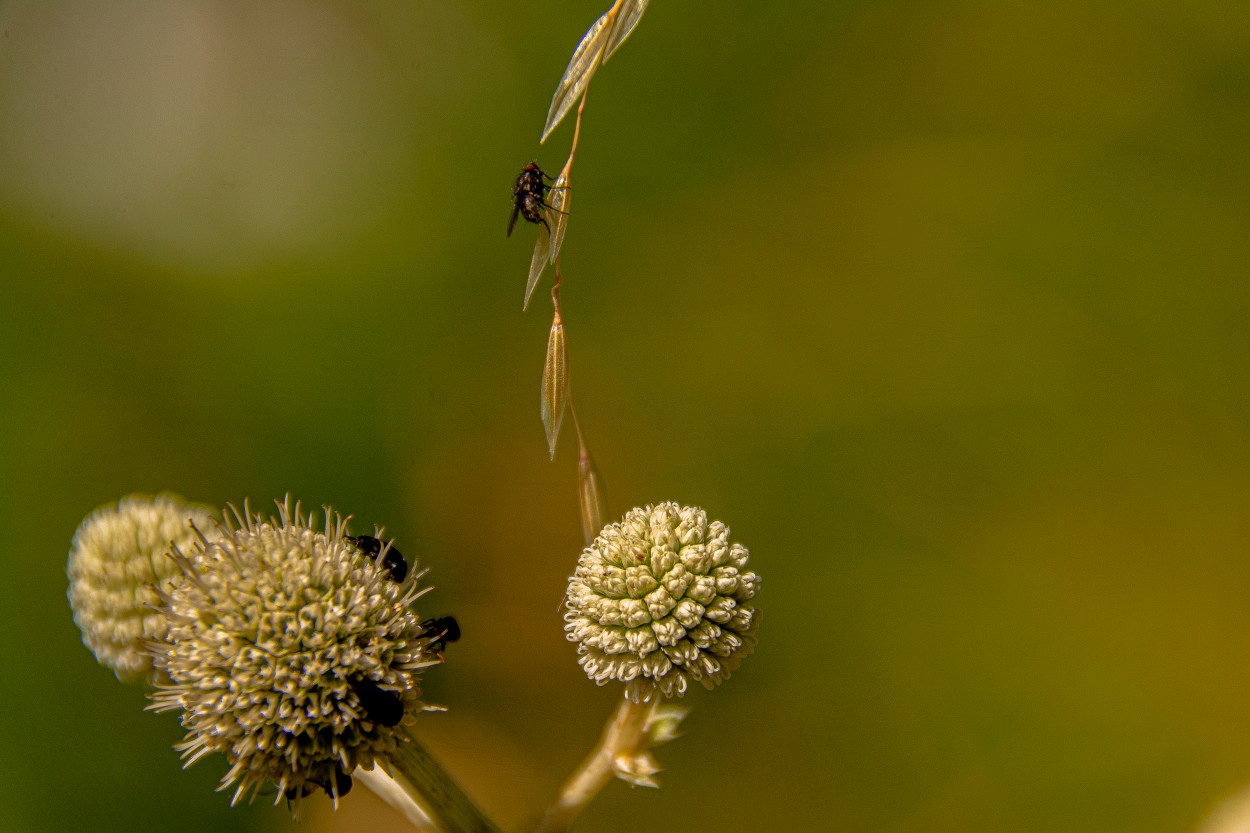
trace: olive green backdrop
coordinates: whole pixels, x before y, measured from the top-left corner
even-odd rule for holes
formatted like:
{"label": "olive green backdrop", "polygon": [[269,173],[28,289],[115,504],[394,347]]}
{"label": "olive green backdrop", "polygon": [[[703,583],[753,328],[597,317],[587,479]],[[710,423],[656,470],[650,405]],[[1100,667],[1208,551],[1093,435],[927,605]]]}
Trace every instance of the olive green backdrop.
{"label": "olive green backdrop", "polygon": [[[658,752],[666,769],[659,792],[609,785],[578,829],[1134,833],[1196,830],[1214,805],[1250,781],[1250,7],[1240,1],[656,3],[590,88],[565,255],[564,309],[579,418],[606,480],[610,514],[664,499],[700,504],[731,527],[762,577],[760,647],[720,690],[694,693],[684,737]],[[581,546],[571,436],[549,463],[539,418],[539,381],[550,311],[545,282],[527,314],[520,307],[534,227],[504,238],[512,179],[530,158],[558,170],[573,126],[537,145],[548,101],[575,44],[608,0],[505,2],[0,3],[0,760],[0,830],[290,830],[284,807],[229,808],[220,758],[179,770],[176,719],[145,713],[143,691],[122,686],[83,649],[65,600],[64,558],[76,524],[92,508],[135,491],[173,490],[198,501],[267,503],[287,492],[385,526],[439,585],[421,612],[456,614],[466,635],[427,678],[429,697],[451,711],[427,719],[429,745],[510,830],[533,818],[593,741],[617,694],[584,679],[556,608]],[[313,800],[299,830],[402,829],[362,788],[336,814]]]}

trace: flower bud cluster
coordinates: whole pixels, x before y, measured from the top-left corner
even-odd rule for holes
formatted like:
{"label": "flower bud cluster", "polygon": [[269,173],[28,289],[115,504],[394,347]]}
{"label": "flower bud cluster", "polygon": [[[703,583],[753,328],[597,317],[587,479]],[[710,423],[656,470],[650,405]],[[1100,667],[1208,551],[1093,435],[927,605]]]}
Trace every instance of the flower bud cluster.
{"label": "flower bud cluster", "polygon": [[144,679],[152,673],[152,661],[144,642],[163,638],[167,631],[167,620],[155,606],[158,600],[158,588],[168,588],[168,583],[181,572],[175,563],[165,555],[170,546],[189,547],[197,538],[190,524],[213,531],[216,510],[165,492],[156,496],[130,495],[114,505],[102,506],[85,519],[74,534],[68,560],[69,589],[67,595],[84,642],[102,664],[112,669],[119,679],[131,682]]}
{"label": "flower bud cluster", "polygon": [[621,522],[608,525],[582,554],[566,591],[566,637],[577,644],[580,665],[599,685],[613,679],[626,683],[626,697],[636,702],[649,702],[658,693],[668,697],[682,696],[692,679],[711,689],[727,677],[754,648],[759,615],[751,603],[761,583],[757,575],[747,569],[748,551],[738,543],[729,543],[729,529],[719,521],[709,522],[703,509],[665,503],[629,511]]}

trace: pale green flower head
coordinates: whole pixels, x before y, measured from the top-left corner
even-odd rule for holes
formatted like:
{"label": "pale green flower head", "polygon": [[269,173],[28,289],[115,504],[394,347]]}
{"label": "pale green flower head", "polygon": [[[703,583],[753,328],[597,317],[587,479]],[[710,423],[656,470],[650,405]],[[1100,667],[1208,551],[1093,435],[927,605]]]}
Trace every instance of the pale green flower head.
{"label": "pale green flower head", "polygon": [[750,603],[759,589],[759,577],[747,569],[748,551],[738,543],[729,544],[729,529],[719,521],[709,522],[703,510],[670,502],[629,511],[621,522],[607,525],[580,557],[566,593],[566,637],[577,644],[580,666],[600,685],[614,679],[626,683],[625,695],[634,702],[649,702],[658,693],[668,697],[682,696],[692,679],[711,689],[727,677],[754,648],[759,615]]}
{"label": "pale green flower head", "polygon": [[171,544],[186,548],[198,539],[190,524],[212,531],[216,512],[212,507],[190,503],[177,495],[165,493],[154,496],[132,495],[121,499],[117,504],[100,507],[84,520],[74,535],[67,563],[69,586],[67,594],[76,623],[82,632],[84,642],[102,664],[112,669],[120,680],[132,682],[147,678],[152,673],[152,660],[144,642],[165,637],[167,620],[155,607],[158,601],[157,588],[165,588],[181,570],[167,554]]}
{"label": "pale green flower head", "polygon": [[408,735],[416,713],[437,708],[421,703],[421,671],[443,661],[435,633],[429,633],[410,606],[425,590],[418,590],[419,570],[411,570],[398,582],[386,565],[389,544],[373,555],[345,540],[347,520],[327,509],[321,526],[288,498],[273,519],[246,510],[221,528],[219,538],[203,538],[175,557],[183,571],[163,601],[169,622],[167,639],[153,647],[156,665],[166,673],[170,682],[157,688],[151,708],[157,711],[180,710],[186,737],[177,747],[189,764],[212,752],[223,752],[230,765],[221,787],[236,786],[232,803],[270,782],[277,787],[275,799],[298,799],[321,787],[336,800],[351,787],[350,773],[358,767],[386,766]]}

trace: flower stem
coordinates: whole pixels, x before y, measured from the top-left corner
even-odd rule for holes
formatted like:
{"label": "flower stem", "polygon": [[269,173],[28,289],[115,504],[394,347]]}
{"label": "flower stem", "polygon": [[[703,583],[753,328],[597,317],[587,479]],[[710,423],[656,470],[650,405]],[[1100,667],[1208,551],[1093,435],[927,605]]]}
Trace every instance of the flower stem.
{"label": "flower stem", "polygon": [[416,807],[403,806],[383,792],[388,786],[380,782],[386,779],[375,777],[366,782],[378,794],[398,809],[424,833],[499,833],[499,828],[489,820],[420,743],[413,739],[403,743],[392,760],[394,783]]}
{"label": "flower stem", "polygon": [[630,759],[648,747],[647,726],[654,710],[656,703],[639,704],[623,697],[606,725],[597,745],[563,785],[559,797],[548,809],[533,833],[563,833],[616,773],[618,759]]}

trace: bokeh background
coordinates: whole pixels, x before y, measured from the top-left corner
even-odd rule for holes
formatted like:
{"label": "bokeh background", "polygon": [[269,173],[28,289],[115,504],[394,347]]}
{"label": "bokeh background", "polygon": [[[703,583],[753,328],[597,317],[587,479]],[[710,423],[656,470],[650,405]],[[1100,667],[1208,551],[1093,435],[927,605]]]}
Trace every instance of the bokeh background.
{"label": "bokeh background", "polygon": [[[591,87],[564,260],[572,378],[582,425],[607,483],[610,515],[659,499],[700,504],[731,526],[763,578],[760,648],[720,690],[692,694],[685,737],[662,749],[662,790],[608,786],[579,830],[1188,832],[1250,780],[1250,13],[1241,0],[1009,3],[994,0],[694,3],[659,1]],[[530,158],[558,170],[572,127],[537,145],[550,96],[573,48],[608,0],[0,2],[0,680],[0,830],[294,830],[283,807],[228,808],[220,759],[179,770],[176,719],[144,713],[144,692],[118,684],[81,645],[65,600],[64,558],[75,527],[89,510],[129,493],[169,490],[212,503],[294,496],[385,525],[405,552],[422,556],[439,588],[421,612],[456,614],[466,635],[428,679],[428,696],[452,709],[428,720],[428,745],[509,830],[531,821],[596,737],[617,695],[584,679],[556,608],[581,546],[571,435],[549,462],[539,419],[539,382],[550,309],[543,285],[527,314],[520,305],[534,228],[504,238],[512,179]],[[401,829],[402,822],[360,788],[337,811],[312,801],[298,830]]]}

